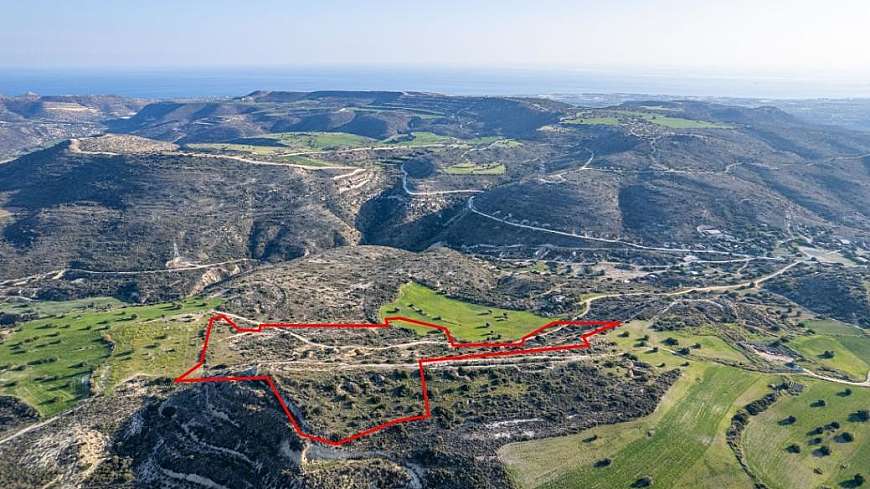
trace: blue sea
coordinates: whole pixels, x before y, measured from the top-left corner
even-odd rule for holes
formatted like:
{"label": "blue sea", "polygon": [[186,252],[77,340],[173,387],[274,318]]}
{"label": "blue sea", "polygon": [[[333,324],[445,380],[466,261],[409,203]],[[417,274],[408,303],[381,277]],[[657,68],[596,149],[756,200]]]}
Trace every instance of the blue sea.
{"label": "blue sea", "polygon": [[655,73],[622,73],[592,70],[458,69],[361,68],[300,67],[296,68],[135,69],[0,69],[0,95],[17,95],[30,92],[46,95],[108,94],[149,98],[222,97],[242,95],[257,90],[311,91],[316,90],[382,90],[434,92],[457,95],[534,95],[604,93],[762,98],[842,98],[870,96],[870,82],[821,81],[791,77],[761,77],[725,75],[699,75],[672,71]]}

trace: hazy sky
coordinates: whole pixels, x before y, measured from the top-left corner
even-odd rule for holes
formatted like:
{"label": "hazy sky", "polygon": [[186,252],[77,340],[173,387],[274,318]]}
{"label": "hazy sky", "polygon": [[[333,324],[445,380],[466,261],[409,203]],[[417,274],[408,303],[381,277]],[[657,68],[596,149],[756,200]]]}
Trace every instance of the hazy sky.
{"label": "hazy sky", "polygon": [[870,74],[870,0],[729,0],[564,0],[476,0],[393,1],[389,0],[139,0],[0,0],[3,27],[0,31],[0,67],[61,67],[78,66],[123,67],[343,64],[628,69],[672,68],[684,71],[747,74],[803,73],[823,76],[856,78]]}

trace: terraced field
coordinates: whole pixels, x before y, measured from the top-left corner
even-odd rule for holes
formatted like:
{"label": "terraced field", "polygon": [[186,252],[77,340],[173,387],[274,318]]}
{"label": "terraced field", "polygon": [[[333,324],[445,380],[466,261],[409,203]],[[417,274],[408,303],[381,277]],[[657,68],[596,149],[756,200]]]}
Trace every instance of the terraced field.
{"label": "terraced field", "polygon": [[90,310],[98,310],[108,308],[121,307],[125,304],[118,300],[113,298],[96,297],[98,298],[63,301],[38,301],[16,302],[0,303],[0,312],[23,315],[27,315],[34,314],[41,317],[67,314],[74,311],[84,312]]}

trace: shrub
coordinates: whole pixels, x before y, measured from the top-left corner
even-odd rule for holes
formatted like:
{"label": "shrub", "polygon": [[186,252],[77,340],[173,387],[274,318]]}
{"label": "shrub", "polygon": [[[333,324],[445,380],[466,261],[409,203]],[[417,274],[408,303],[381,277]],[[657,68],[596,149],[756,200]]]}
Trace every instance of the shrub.
{"label": "shrub", "polygon": [[651,476],[646,475],[639,478],[632,484],[631,488],[643,488],[652,486],[653,480]]}
{"label": "shrub", "polygon": [[854,413],[850,414],[849,419],[856,422],[867,422],[870,418],[870,411],[866,410],[859,410]]}
{"label": "shrub", "polygon": [[854,440],[854,436],[849,432],[843,432],[835,438],[836,441],[840,443],[850,443]]}

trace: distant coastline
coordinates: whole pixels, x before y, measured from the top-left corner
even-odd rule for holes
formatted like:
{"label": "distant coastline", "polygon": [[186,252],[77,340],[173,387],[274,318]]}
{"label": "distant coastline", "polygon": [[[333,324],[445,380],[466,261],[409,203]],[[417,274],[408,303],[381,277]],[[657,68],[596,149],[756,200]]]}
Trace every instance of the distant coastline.
{"label": "distant coastline", "polygon": [[0,71],[0,95],[11,96],[31,92],[43,95],[114,95],[148,98],[223,97],[241,95],[257,89],[299,91],[326,90],[410,90],[435,92],[456,95],[532,96],[537,95],[595,93],[629,93],[678,96],[706,96],[760,98],[847,98],[870,97],[870,83],[828,82],[824,83],[785,77],[760,79],[722,76],[690,76],[679,74],[624,74],[595,71],[478,69],[334,68],[246,68],[182,69],[23,69],[5,68]]}

